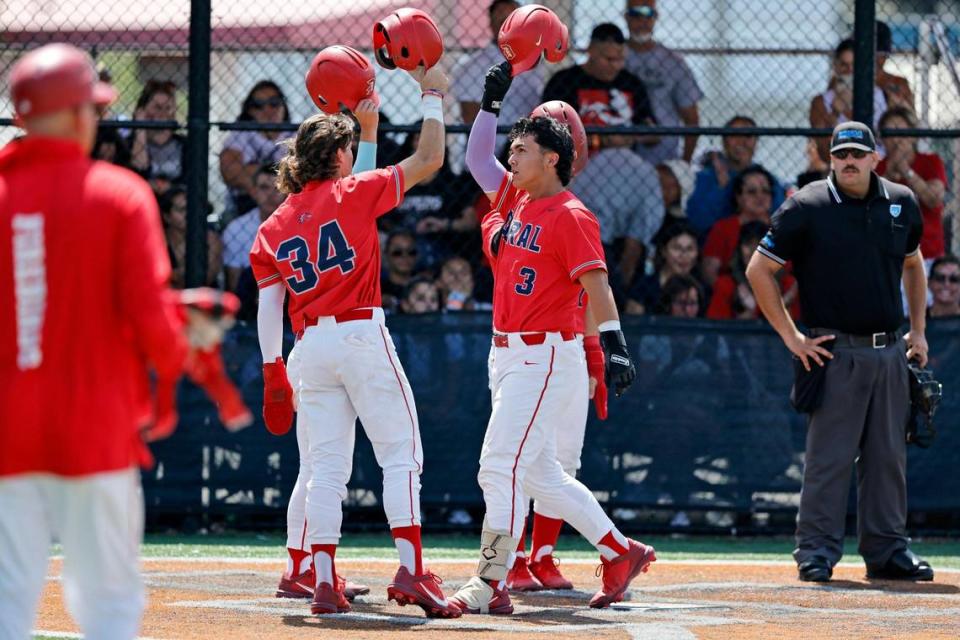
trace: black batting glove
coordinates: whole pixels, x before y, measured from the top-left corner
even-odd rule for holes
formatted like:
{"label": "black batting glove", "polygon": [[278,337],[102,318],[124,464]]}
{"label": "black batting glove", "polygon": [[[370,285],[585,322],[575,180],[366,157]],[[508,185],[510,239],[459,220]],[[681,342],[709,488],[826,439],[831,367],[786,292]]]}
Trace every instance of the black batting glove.
{"label": "black batting glove", "polygon": [[618,398],[630,387],[636,376],[636,371],[628,352],[624,336],[621,330],[610,330],[601,332],[599,337],[605,356],[605,381],[608,388],[614,389]]}
{"label": "black batting glove", "polygon": [[485,75],[483,96],[481,102],[481,109],[499,117],[502,102],[508,91],[512,83],[511,66],[509,62],[505,61],[502,64],[491,66]]}

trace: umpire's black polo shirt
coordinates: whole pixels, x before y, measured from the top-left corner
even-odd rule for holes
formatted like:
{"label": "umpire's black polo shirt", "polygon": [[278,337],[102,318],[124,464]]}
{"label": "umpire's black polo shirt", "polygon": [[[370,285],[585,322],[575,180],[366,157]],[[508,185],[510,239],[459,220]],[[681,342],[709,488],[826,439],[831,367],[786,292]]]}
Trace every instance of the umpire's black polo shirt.
{"label": "umpire's black polo shirt", "polygon": [[757,250],[779,263],[792,262],[794,275],[798,281],[802,320],[807,327],[826,328],[857,335],[894,331],[904,323],[900,289],[904,258],[918,251],[923,222],[916,198],[910,189],[872,174],[870,189],[865,199],[855,199],[838,190],[832,173],[827,179],[813,182],[788,199],[773,215],[771,228]]}

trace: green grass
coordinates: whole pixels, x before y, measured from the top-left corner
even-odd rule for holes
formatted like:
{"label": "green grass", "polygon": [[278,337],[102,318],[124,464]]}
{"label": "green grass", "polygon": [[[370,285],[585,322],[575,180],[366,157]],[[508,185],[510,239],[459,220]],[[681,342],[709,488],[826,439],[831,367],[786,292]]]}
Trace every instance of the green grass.
{"label": "green grass", "polygon": [[[160,535],[147,535],[142,554],[147,557],[198,557],[275,558],[279,561],[284,558],[285,537],[276,534]],[[793,542],[789,537],[742,538],[697,536],[661,536],[644,537],[644,541],[654,545],[660,558],[668,560],[702,559],[790,561]],[[387,534],[345,534],[338,550],[338,557],[346,559],[363,557],[394,558],[395,550]],[[427,558],[471,558],[477,551],[479,537],[474,534],[427,535],[424,540]],[[960,568],[960,539],[915,539],[911,547],[937,567]],[[579,536],[562,536],[557,552],[561,557],[591,559],[596,557],[596,551]],[[856,545],[853,539],[848,538],[844,560],[856,561]]]}

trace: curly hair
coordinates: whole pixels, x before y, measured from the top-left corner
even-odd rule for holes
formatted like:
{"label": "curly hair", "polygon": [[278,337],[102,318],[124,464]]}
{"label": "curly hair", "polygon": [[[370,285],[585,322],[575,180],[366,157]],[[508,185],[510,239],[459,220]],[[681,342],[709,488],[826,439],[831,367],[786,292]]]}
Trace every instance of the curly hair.
{"label": "curly hair", "polygon": [[544,149],[559,154],[559,159],[555,168],[562,185],[567,187],[571,178],[574,153],[574,144],[569,128],[552,118],[538,116],[533,118],[523,118],[517,121],[511,130],[509,136],[509,140],[511,144],[517,139],[527,135],[532,136],[537,144]]}
{"label": "curly hair", "polygon": [[346,149],[351,145],[354,132],[353,123],[350,118],[342,114],[331,115],[320,113],[309,118],[300,125],[295,138],[284,143],[287,148],[287,155],[280,161],[278,169],[277,187],[284,194],[299,193],[310,181],[331,179],[339,176],[339,166],[337,160],[337,150]]}

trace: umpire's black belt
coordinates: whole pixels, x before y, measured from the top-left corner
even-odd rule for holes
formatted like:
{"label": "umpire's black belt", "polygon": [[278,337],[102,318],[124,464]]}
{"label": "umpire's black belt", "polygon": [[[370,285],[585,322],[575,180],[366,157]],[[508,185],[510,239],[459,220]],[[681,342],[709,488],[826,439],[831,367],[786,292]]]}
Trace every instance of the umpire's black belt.
{"label": "umpire's black belt", "polygon": [[903,335],[900,330],[889,332],[882,332],[864,335],[855,335],[829,329],[815,328],[810,331],[812,337],[816,337],[826,335],[834,335],[836,339],[835,344],[839,346],[881,349],[894,344],[898,342]]}

